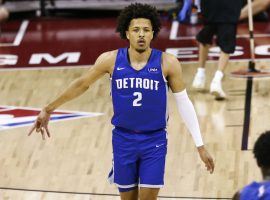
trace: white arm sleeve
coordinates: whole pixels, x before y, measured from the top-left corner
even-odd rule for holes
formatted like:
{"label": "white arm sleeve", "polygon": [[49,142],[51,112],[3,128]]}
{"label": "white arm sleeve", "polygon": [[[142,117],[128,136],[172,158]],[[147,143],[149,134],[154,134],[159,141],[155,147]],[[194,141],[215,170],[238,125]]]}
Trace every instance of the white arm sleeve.
{"label": "white arm sleeve", "polygon": [[203,143],[199,125],[197,116],[193,105],[187,94],[186,89],[181,92],[175,93],[174,94],[177,104],[178,110],[184,122],[192,136],[196,146],[198,147],[203,145]]}

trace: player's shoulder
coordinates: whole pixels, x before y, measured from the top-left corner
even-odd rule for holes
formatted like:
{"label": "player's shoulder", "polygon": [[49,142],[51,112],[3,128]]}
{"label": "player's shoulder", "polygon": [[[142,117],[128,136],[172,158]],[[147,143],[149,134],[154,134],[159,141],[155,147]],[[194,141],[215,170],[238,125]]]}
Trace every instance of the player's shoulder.
{"label": "player's shoulder", "polygon": [[111,51],[103,52],[103,53],[99,55],[99,56],[96,60],[94,67],[96,69],[100,69],[98,70],[109,72],[109,74],[112,70],[113,66],[114,66],[117,54],[117,50],[113,50]]}
{"label": "player's shoulder", "polygon": [[179,64],[179,62],[177,58],[172,54],[166,52],[162,52],[162,58],[163,64],[168,64],[170,65],[175,64]]}
{"label": "player's shoulder", "polygon": [[104,53],[100,54],[95,63],[95,65],[99,68],[103,68],[108,70],[109,69],[115,64],[115,62],[117,55],[117,50],[111,50],[113,51],[102,52]]}
{"label": "player's shoulder", "polygon": [[181,73],[182,68],[181,67],[180,63],[177,58],[173,55],[169,53],[163,52],[162,53],[162,67],[163,73],[166,77],[172,75],[179,73],[177,72]]}
{"label": "player's shoulder", "polygon": [[173,73],[177,70],[181,69],[181,67],[180,63],[177,58],[173,55],[169,53],[163,52],[162,57],[162,64],[164,72],[167,71]]}
{"label": "player's shoulder", "polygon": [[242,189],[240,192],[240,197],[241,197],[240,199],[246,198],[245,197],[250,195],[250,193],[254,193],[253,192],[258,190],[258,189],[261,185],[260,183],[253,181],[255,182],[252,182],[244,187]]}
{"label": "player's shoulder", "polygon": [[104,53],[100,54],[99,59],[101,59],[105,61],[115,60],[118,52],[118,50],[110,50],[112,51],[102,52]]}
{"label": "player's shoulder", "polygon": [[[265,199],[269,199],[270,193],[269,188],[270,190],[270,182],[266,181],[268,182],[262,181],[264,182],[255,182],[255,181],[251,183],[243,188],[240,192],[240,200],[254,200],[261,199],[262,196]],[[261,191],[258,197],[258,191]]]}
{"label": "player's shoulder", "polygon": [[257,188],[262,184],[259,182],[254,181],[250,183],[243,188]]}

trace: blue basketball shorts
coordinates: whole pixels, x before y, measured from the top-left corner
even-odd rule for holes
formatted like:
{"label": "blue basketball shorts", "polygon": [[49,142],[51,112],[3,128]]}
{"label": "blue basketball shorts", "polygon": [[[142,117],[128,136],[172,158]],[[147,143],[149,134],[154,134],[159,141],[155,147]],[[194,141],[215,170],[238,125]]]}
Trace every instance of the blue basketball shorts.
{"label": "blue basketball shorts", "polygon": [[164,178],[165,162],[167,151],[167,133],[165,129],[161,129],[156,131],[146,132],[138,132],[117,127],[113,129],[112,141],[113,149],[113,166],[111,171],[109,175],[109,179],[111,183],[115,183],[119,189],[128,188],[133,188],[137,186],[141,187],[154,188],[161,188],[164,184]]}

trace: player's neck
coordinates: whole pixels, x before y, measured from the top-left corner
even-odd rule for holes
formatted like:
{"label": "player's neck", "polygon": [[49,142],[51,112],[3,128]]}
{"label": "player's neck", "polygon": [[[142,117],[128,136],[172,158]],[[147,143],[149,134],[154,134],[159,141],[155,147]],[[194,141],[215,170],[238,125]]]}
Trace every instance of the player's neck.
{"label": "player's neck", "polygon": [[262,168],[262,172],[263,178],[265,181],[270,181],[270,169],[268,168]]}
{"label": "player's neck", "polygon": [[143,62],[147,62],[150,56],[151,52],[152,49],[150,47],[146,49],[146,50],[142,52],[138,52],[137,50],[132,48],[131,46],[128,50],[129,57],[130,61],[138,63]]}
{"label": "player's neck", "polygon": [[270,181],[270,174],[269,174],[265,176],[262,178],[266,181]]}

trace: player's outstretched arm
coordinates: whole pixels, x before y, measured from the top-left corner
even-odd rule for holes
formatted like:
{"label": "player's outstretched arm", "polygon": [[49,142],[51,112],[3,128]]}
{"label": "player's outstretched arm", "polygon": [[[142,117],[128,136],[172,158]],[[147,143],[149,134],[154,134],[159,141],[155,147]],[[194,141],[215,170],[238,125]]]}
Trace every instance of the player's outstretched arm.
{"label": "player's outstretched arm", "polygon": [[50,103],[43,108],[39,114],[35,122],[28,133],[29,137],[34,131],[41,133],[43,140],[47,134],[48,138],[51,135],[48,128],[48,124],[50,117],[51,113],[57,108],[63,104],[79,96],[85,92],[89,87],[92,84],[97,80],[107,73],[110,73],[115,60],[116,55],[116,51],[110,51],[112,52],[107,52],[100,55],[93,66],[84,74],[80,77],[76,79],[57,97]]}
{"label": "player's outstretched arm", "polygon": [[184,122],[192,136],[195,143],[201,159],[204,162],[207,169],[212,174],[214,170],[214,163],[212,158],[204,146],[197,117],[194,107],[186,92],[185,85],[183,81],[182,74],[182,69],[179,61],[174,56],[167,54],[163,54],[163,62],[164,70],[166,73],[169,85],[171,89],[174,94],[177,104],[178,110]]}

